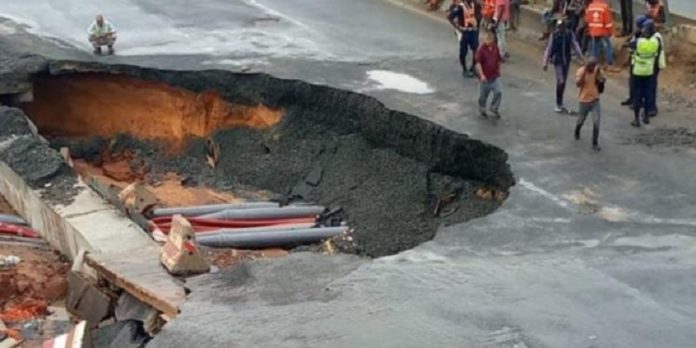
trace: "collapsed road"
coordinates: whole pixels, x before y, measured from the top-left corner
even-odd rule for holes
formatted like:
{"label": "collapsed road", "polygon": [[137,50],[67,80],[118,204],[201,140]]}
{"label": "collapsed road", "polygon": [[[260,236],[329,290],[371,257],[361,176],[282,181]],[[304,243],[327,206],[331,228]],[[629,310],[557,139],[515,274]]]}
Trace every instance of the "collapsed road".
{"label": "collapsed road", "polygon": [[[503,120],[496,123],[478,119],[475,103],[477,84],[460,78],[452,32],[446,26],[373,0],[280,1],[266,0],[232,2],[204,0],[192,11],[188,3],[158,0],[144,2],[124,0],[103,5],[53,6],[46,0],[0,3],[0,10],[26,20],[3,39],[52,56],[89,60],[84,41],[84,19],[103,9],[122,26],[122,54],[101,61],[171,69],[250,69],[373,95],[390,108],[408,112],[505,149],[518,182],[503,205],[490,215],[438,230],[434,240],[402,253],[373,260],[348,255],[328,256],[300,252],[279,260],[260,260],[188,282],[191,293],[176,320],[166,325],[149,346],[256,346],[521,347],[693,347],[696,310],[694,240],[696,183],[689,174],[696,170],[693,150],[678,146],[665,131],[655,146],[647,147],[626,141],[658,127],[693,126],[693,110],[679,103],[661,101],[661,114],[644,132],[627,128],[631,113],[618,106],[626,92],[624,80],[611,80],[603,97],[602,152],[594,155],[587,144],[572,140],[573,120],[553,113],[553,76],[541,72],[538,52],[512,41],[513,57],[504,68]],[[428,84],[428,89],[413,89],[372,80],[374,70],[397,72]],[[35,33],[57,37],[85,50],[56,47],[42,37],[21,32],[24,25]],[[264,15],[279,19],[256,25],[253,19]],[[271,8],[275,14],[256,13]],[[206,54],[207,46],[220,52]]]}
{"label": "collapsed road", "polygon": [[[312,202],[335,208],[331,211],[352,227],[329,227],[264,233],[295,235],[325,233],[333,244],[332,251],[379,257],[404,251],[432,239],[439,226],[467,221],[493,212],[506,198],[514,180],[503,150],[405,113],[391,110],[369,96],[294,80],[284,80],[261,74],[237,74],[226,71],[175,71],[74,61],[54,61],[37,56],[20,56],[14,63],[14,76],[30,87],[24,90],[6,90],[3,98],[11,107],[0,107],[0,170],[12,177],[0,185],[25,215],[34,211],[23,185],[39,194],[42,204],[58,212],[79,203],[86,190],[105,195],[101,187],[85,187],[82,181],[91,182],[95,170],[107,178],[104,184],[118,185],[136,181],[150,185],[155,193],[165,178],[177,177],[180,192],[199,189],[243,200],[270,199],[281,203]],[[69,281],[71,289],[67,302],[68,311],[89,324],[76,326],[75,330],[97,329],[93,334],[101,340],[111,325],[103,328],[98,323],[113,317],[106,308],[114,308],[117,321],[122,303],[129,303],[131,295],[161,312],[165,319],[142,318],[144,331],[152,335],[179,313],[183,289],[171,283],[160,300],[161,270],[134,280],[127,274],[148,267],[137,262],[151,247],[144,247],[129,253],[99,253],[99,239],[77,247],[69,239],[90,238],[88,229],[79,237],[61,228],[46,234],[54,246],[76,260]],[[324,212],[324,207],[292,205],[245,210],[257,214],[274,214],[297,210],[300,217]],[[224,218],[241,213],[219,209],[190,220]],[[224,244],[223,239],[201,236],[201,245]],[[33,224],[49,226],[43,213],[28,219]],[[63,218],[80,218],[100,209],[67,215]],[[239,241],[234,245],[256,247],[263,244]],[[150,289],[138,290],[137,283],[152,282]],[[111,290],[100,285],[102,277],[113,283]],[[296,251],[322,251],[317,244]],[[116,332],[135,330],[125,322]],[[91,281],[89,267],[100,275]],[[103,301],[90,306],[95,295]],[[144,342],[140,336],[132,338],[132,342]],[[163,222],[164,216],[151,220]]]}
{"label": "collapsed road", "polygon": [[[354,93],[261,75],[237,74],[223,71],[183,72],[72,62],[49,62],[46,69],[32,74],[34,101],[18,104],[56,148],[67,147],[74,158],[82,159],[95,166],[104,166],[108,159],[130,154],[129,167],[145,181],[156,182],[168,173],[174,173],[193,186],[199,185],[237,193],[268,191],[278,200],[299,199],[341,208],[354,228],[353,243],[339,243],[339,249],[371,256],[383,256],[411,248],[432,238],[438,225],[464,221],[492,212],[505,197],[513,181],[504,152],[494,147],[423,121],[413,116],[387,109],[374,99]],[[220,153],[215,168],[206,166],[205,138],[218,144]],[[19,171],[34,173],[44,164],[24,160],[14,163]],[[481,199],[475,192],[482,187],[493,193],[489,199]],[[446,208],[441,201],[445,196],[453,203]],[[439,203],[447,214],[439,214]],[[22,149],[19,143],[11,148]]]}

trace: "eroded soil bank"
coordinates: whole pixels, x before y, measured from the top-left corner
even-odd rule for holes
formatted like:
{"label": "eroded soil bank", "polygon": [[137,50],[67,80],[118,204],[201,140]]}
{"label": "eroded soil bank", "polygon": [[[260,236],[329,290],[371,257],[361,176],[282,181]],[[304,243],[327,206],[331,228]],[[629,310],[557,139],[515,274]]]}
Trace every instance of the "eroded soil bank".
{"label": "eroded soil bank", "polygon": [[[185,186],[206,188],[244,198],[262,191],[281,201],[303,200],[343,209],[344,216],[354,229],[352,243],[337,243],[342,251],[374,256],[393,254],[432,239],[439,225],[457,223],[488,214],[499,206],[514,181],[504,152],[495,147],[448,130],[412,115],[390,110],[374,99],[360,94],[257,74],[237,74],[225,71],[167,71],[126,66],[109,66],[90,63],[57,62],[50,65],[50,70],[34,76],[34,102],[20,105],[55,148],[68,147],[72,155],[96,167],[105,167],[126,159],[134,180],[143,180],[154,185],[170,174],[178,175]],[[209,165],[210,142],[220,149],[214,168]]]}

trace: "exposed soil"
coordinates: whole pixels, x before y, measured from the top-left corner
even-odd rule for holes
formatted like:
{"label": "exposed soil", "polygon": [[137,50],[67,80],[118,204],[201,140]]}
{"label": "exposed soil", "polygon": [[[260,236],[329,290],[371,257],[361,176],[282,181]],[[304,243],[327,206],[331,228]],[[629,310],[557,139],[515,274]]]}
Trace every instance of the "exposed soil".
{"label": "exposed soil", "polygon": [[[177,174],[171,173],[165,173],[159,181],[151,180],[145,187],[155,195],[162,206],[183,206],[226,203],[235,203],[243,200],[230,193],[222,192],[217,192],[210,188],[195,186],[186,186],[184,181]],[[145,180],[145,175],[138,175],[132,170],[129,162],[122,160],[103,163],[101,167],[90,163],[82,159],[73,159],[74,170],[81,175],[88,175],[98,179],[118,191],[123,189],[134,181],[140,181]],[[116,175],[114,175],[114,168],[119,168]]]}
{"label": "exposed soil", "polygon": [[281,249],[251,250],[223,249],[217,249],[202,247],[202,255],[208,260],[208,262],[218,267],[222,268],[234,266],[246,261],[263,258],[276,258],[283,257],[288,255],[288,251]]}
{"label": "exposed soil", "polygon": [[4,311],[0,313],[0,318],[7,322],[8,318],[5,310],[32,300],[39,300],[51,303],[65,297],[67,289],[66,276],[70,266],[67,260],[58,254],[46,248],[42,249],[22,246],[0,244],[0,255],[14,255],[20,258],[21,262],[15,266],[0,271],[0,308]]}
{"label": "exposed soil", "polygon": [[[46,247],[30,247],[3,243],[0,239],[0,257],[12,255],[19,257],[21,261],[17,265],[0,269],[0,318],[10,330],[8,334],[16,338],[22,338],[23,324],[34,319],[44,317],[50,314],[48,308],[49,304],[64,298],[67,292],[67,272],[70,266],[66,259]],[[0,213],[7,214],[16,214],[9,204],[0,195]],[[24,342],[23,347],[40,347],[42,339],[39,335],[35,341]]]}
{"label": "exposed soil", "polygon": [[191,136],[204,137],[219,129],[236,126],[266,128],[275,124],[282,118],[282,112],[261,105],[251,106],[230,104],[223,100],[218,93],[211,91],[195,93],[158,82],[146,81],[126,76],[110,76],[85,74],[78,77],[66,76],[37,79],[34,84],[35,102],[26,104],[22,107],[40,126],[43,135],[81,136],[99,136],[108,137],[120,133],[128,133],[140,139],[159,139],[167,141],[169,145],[178,147],[183,140]]}

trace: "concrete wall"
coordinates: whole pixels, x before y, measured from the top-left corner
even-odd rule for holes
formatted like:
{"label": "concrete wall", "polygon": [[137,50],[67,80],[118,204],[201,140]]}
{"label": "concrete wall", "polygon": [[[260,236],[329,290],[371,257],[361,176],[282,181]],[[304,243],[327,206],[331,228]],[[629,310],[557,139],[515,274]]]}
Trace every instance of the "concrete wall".
{"label": "concrete wall", "polygon": [[82,248],[91,252],[118,252],[128,250],[132,250],[154,245],[153,241],[129,219],[107,203],[83,183],[77,183],[82,189],[73,202],[67,205],[52,205],[42,201],[40,191],[31,189],[20,176],[13,171],[6,163],[0,161],[0,192],[10,204],[50,245],[68,258],[73,259]]}

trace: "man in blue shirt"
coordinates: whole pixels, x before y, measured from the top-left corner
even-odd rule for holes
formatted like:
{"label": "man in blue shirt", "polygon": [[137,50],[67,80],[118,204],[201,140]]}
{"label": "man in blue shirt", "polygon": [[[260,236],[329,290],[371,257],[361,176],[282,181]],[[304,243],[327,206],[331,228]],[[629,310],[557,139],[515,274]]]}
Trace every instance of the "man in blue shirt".
{"label": "man in blue shirt", "polygon": [[550,37],[545,52],[543,69],[547,71],[549,62],[553,62],[556,76],[556,112],[569,114],[571,113],[564,105],[564,94],[569,70],[573,55],[580,57],[584,56],[576,39],[574,32],[567,27],[566,23],[562,20],[557,20],[556,29]]}

